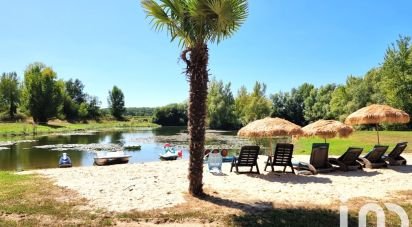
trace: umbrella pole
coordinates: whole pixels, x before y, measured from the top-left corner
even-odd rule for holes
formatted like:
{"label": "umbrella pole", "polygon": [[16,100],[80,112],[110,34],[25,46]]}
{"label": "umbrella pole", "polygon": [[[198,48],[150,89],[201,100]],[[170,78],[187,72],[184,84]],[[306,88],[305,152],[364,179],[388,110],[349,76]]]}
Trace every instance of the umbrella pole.
{"label": "umbrella pole", "polygon": [[272,145],[273,147],[272,142],[272,138],[269,139],[270,143],[270,153],[269,153],[272,157],[273,155],[273,149]]}
{"label": "umbrella pole", "polygon": [[375,126],[377,134],[378,144],[379,145],[380,145],[379,132],[378,128],[378,124],[375,125]]}

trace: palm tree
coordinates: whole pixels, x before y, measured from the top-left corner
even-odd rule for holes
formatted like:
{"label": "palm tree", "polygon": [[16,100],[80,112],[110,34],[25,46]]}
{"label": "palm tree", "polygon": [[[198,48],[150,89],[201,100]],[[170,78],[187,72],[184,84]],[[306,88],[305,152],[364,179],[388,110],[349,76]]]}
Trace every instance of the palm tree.
{"label": "palm tree", "polygon": [[181,58],[186,64],[185,72],[189,82],[190,88],[188,114],[188,129],[190,138],[189,143],[190,154],[189,169],[189,193],[195,196],[199,196],[203,194],[202,184],[203,168],[203,157],[205,137],[205,128],[207,96],[208,70],[208,43],[218,43],[234,34],[245,20],[247,16],[247,0],[142,0],[141,3],[148,17],[151,17],[151,22],[156,30],[161,30],[166,29],[171,37],[171,41],[178,39],[179,43],[183,48]]}

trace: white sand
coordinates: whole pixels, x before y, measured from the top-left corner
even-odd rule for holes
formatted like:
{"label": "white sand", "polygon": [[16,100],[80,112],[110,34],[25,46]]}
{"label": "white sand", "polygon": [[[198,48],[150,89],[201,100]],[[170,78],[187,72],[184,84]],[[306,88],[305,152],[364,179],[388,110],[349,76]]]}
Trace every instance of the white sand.
{"label": "white sand", "polygon": [[[223,168],[224,176],[216,176],[209,173],[205,164],[204,173],[204,187],[206,191],[217,192],[217,196],[241,202],[262,202],[287,203],[294,205],[310,204],[327,205],[333,203],[339,203],[341,196],[351,197],[370,197],[376,199],[380,199],[402,190],[412,190],[412,166],[392,167],[385,169],[378,169],[361,171],[343,172],[339,171],[328,174],[320,174],[313,176],[308,176],[288,174],[278,174],[263,171],[266,156],[260,156],[259,164],[261,175],[255,175],[230,173],[230,163],[224,163]],[[44,175],[54,180],[58,186],[65,187],[77,191],[82,196],[88,199],[92,207],[121,212],[135,209],[141,211],[174,206],[185,202],[184,195],[187,191],[188,186],[187,173],[188,161],[179,160],[166,162],[152,162],[141,164],[131,164],[97,167],[81,167],[66,169],[49,169],[30,171]],[[307,161],[309,156],[295,156],[296,160]],[[412,155],[405,155],[409,163],[412,163]]]}

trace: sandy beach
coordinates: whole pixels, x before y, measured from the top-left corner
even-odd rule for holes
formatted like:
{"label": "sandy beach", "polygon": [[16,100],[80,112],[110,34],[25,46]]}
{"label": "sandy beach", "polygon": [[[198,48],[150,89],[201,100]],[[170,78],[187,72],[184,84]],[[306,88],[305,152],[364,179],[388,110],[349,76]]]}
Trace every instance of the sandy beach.
{"label": "sandy beach", "polygon": [[[397,191],[412,190],[412,166],[391,167],[386,169],[366,169],[362,171],[343,172],[337,171],[333,173],[313,175],[308,176],[267,172],[263,170],[267,156],[260,156],[258,160],[261,174],[237,174],[230,171],[230,163],[223,163],[223,176],[217,176],[210,173],[204,165],[204,190],[223,198],[246,203],[272,202],[274,205],[287,203],[291,205],[302,205],[306,204],[323,205],[339,203],[342,196],[349,198],[360,197],[369,197],[375,199],[379,199],[389,196],[395,196]],[[188,161],[183,160],[165,162],[155,162],[107,166],[79,167],[67,169],[48,169],[28,171],[24,173],[37,173],[52,179],[56,185],[76,191],[83,197],[89,200],[91,208],[99,208],[109,211],[123,212],[133,210],[144,211],[169,207],[184,203],[188,185],[187,174]],[[308,161],[309,156],[300,156],[296,155],[294,160]],[[412,164],[412,154],[406,154],[405,158]]]}

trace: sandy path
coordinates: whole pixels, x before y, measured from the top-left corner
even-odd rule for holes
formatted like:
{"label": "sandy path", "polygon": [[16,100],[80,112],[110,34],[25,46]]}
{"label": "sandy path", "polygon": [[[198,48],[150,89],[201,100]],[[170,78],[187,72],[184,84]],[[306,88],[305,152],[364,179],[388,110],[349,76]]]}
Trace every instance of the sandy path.
{"label": "sandy path", "polygon": [[[209,173],[205,165],[204,180],[205,190],[217,192],[220,197],[242,202],[262,202],[287,203],[296,205],[309,203],[323,205],[338,202],[341,196],[352,197],[370,197],[379,199],[401,190],[412,190],[412,166],[394,167],[383,169],[347,172],[339,172],[309,176],[286,174],[277,174],[263,171],[266,156],[261,156],[258,161],[262,175],[254,175],[230,173],[230,163],[224,163],[223,168],[224,176],[216,176]],[[174,206],[185,201],[184,196],[188,186],[187,173],[188,161],[179,160],[168,162],[153,162],[141,164],[132,164],[97,167],[80,167],[68,169],[49,169],[30,171],[42,174],[54,180],[58,186],[65,187],[78,191],[80,195],[90,200],[91,205],[97,208],[102,208],[110,211],[147,210]],[[307,161],[309,156],[295,156],[297,160]],[[405,155],[409,163],[412,163],[412,155]]]}

